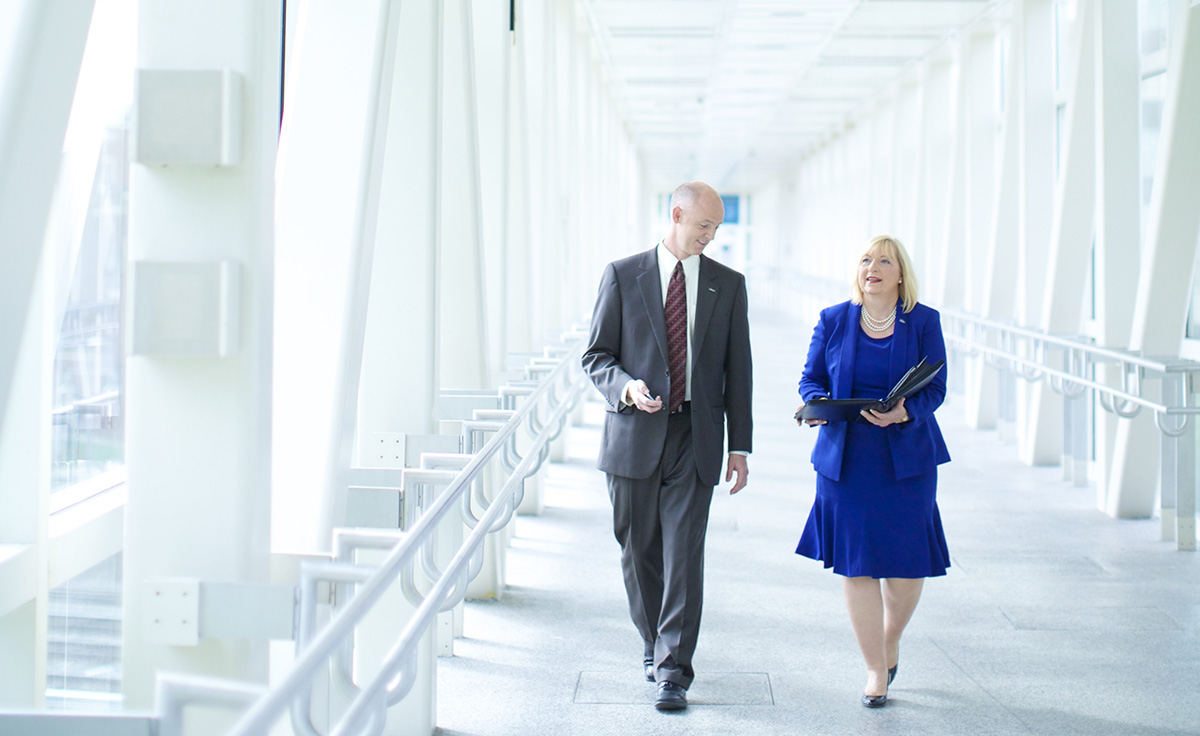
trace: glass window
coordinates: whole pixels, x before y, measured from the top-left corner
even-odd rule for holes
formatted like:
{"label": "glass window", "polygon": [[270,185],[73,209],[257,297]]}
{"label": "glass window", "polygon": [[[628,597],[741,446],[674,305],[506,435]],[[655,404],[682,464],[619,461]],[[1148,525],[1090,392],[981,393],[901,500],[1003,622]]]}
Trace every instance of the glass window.
{"label": "glass window", "polygon": [[1071,32],[1076,15],[1076,0],[1055,0],[1053,12],[1055,54],[1055,88],[1058,92],[1062,93],[1067,91],[1070,81],[1068,77],[1071,69],[1071,55],[1074,50],[1071,45]]}
{"label": "glass window", "polygon": [[[129,165],[127,132],[136,58],[137,0],[96,0],[67,129],[53,207],[46,234],[47,264],[51,273],[57,335],[52,384],[51,512],[124,482],[124,367],[123,328]],[[94,712],[117,710],[121,703],[121,555],[116,555],[50,592],[47,627],[46,704],[51,709]]]}
{"label": "glass window", "polygon": [[1159,73],[1141,81],[1140,130],[1139,145],[1142,222],[1146,222],[1146,214],[1150,201],[1155,177],[1166,87],[1166,74]]}
{"label": "glass window", "polygon": [[[124,462],[124,422],[123,297],[129,157],[126,143],[136,46],[136,0],[97,0],[67,132],[48,245],[55,267],[56,315],[59,326],[53,376],[52,441],[52,492],[99,491],[121,481]],[[61,495],[52,506],[61,506]]]}
{"label": "glass window", "polygon": [[1139,25],[1141,93],[1139,146],[1140,154],[1142,219],[1144,223],[1153,188],[1166,89],[1166,74],[1169,46],[1169,0],[1139,0]]}
{"label": "glass window", "polygon": [[1056,0],[1053,10],[1056,113],[1055,120],[1056,179],[1060,173],[1063,161],[1064,148],[1063,143],[1065,133],[1067,101],[1070,89],[1072,66],[1072,56],[1076,50],[1072,45],[1071,38],[1076,16],[1076,0]]}
{"label": "glass window", "polygon": [[1170,4],[1169,0],[1138,0],[1140,50],[1144,58],[1167,50],[1169,46],[1169,24]]}
{"label": "glass window", "polygon": [[[1200,276],[1194,262],[1193,267],[1193,276],[1191,286],[1190,297],[1185,336],[1189,339],[1200,339],[1200,302]],[[1200,359],[1200,355],[1187,356],[1193,359]],[[1200,238],[1198,238],[1197,249],[1200,249]]]}
{"label": "glass window", "polygon": [[121,703],[121,614],[122,556],[118,554],[50,591],[47,637],[47,666],[46,703],[48,708],[70,712],[106,712],[119,710]]}

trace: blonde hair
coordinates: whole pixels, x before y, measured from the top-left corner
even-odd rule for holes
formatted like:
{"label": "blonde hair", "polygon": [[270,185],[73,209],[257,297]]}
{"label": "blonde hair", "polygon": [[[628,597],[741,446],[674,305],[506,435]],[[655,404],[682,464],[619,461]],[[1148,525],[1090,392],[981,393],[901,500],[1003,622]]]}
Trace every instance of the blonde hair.
{"label": "blonde hair", "polygon": [[[897,239],[888,235],[880,235],[870,239],[862,254],[877,252],[894,260],[900,265],[900,272],[899,295],[905,313],[911,312],[917,303],[917,286],[916,277],[909,257],[902,243]],[[855,304],[863,304],[863,293],[859,284],[856,271],[851,284],[851,301]]]}

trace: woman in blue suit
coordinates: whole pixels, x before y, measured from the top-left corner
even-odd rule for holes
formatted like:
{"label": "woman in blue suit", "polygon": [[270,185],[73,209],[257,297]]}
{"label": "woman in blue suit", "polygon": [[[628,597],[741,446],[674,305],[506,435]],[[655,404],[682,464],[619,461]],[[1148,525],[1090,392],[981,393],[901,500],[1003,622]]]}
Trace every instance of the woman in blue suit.
{"label": "woman in blue suit", "polygon": [[[817,472],[815,501],[796,553],[820,561],[844,578],[844,592],[849,616],[869,674],[861,703],[869,708],[887,703],[887,691],[898,669],[899,640],[919,601],[925,577],[944,575],[950,561],[936,501],[937,466],[951,459],[933,413],[945,399],[944,369],[923,390],[901,401],[889,412],[863,411],[863,422],[808,422],[822,425],[811,458]],[[823,310],[813,335],[799,389],[805,403],[828,398],[884,397],[908,369],[924,358],[931,364],[946,358],[938,311],[918,303],[915,276],[905,249],[897,239],[881,235],[871,240],[860,260],[850,300]]]}

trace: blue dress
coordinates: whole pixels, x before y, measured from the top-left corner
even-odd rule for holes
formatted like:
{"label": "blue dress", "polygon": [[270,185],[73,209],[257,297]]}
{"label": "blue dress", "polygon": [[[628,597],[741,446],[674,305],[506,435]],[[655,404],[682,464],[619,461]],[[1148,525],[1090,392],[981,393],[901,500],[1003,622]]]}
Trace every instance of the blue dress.
{"label": "blue dress", "polygon": [[[945,575],[950,560],[936,501],[937,470],[897,481],[884,428],[857,422],[849,424],[839,482],[817,473],[815,501],[795,553],[823,562],[825,567],[847,577],[898,578],[920,578]],[[852,396],[884,396],[889,392],[888,373],[891,338],[872,339],[859,329]]]}

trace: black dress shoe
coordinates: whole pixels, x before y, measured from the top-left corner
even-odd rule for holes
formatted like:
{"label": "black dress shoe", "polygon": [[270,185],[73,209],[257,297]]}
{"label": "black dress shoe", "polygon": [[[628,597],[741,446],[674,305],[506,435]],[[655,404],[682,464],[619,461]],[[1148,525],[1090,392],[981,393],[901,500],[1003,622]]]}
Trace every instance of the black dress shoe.
{"label": "black dress shoe", "polygon": [[644,669],[645,677],[648,682],[656,682],[655,671],[655,667],[653,661],[644,661]]}
{"label": "black dress shoe", "polygon": [[891,685],[897,673],[898,669],[898,664],[888,669],[888,678],[887,683],[889,687]]}
{"label": "black dress shoe", "polygon": [[655,708],[660,711],[669,711],[685,709],[687,706],[686,689],[676,683],[668,681],[663,681],[658,684],[658,690],[656,699]]}
{"label": "black dress shoe", "polygon": [[862,695],[862,706],[870,708],[877,708],[885,706],[888,700],[886,692],[884,695],[873,696],[865,694]]}

